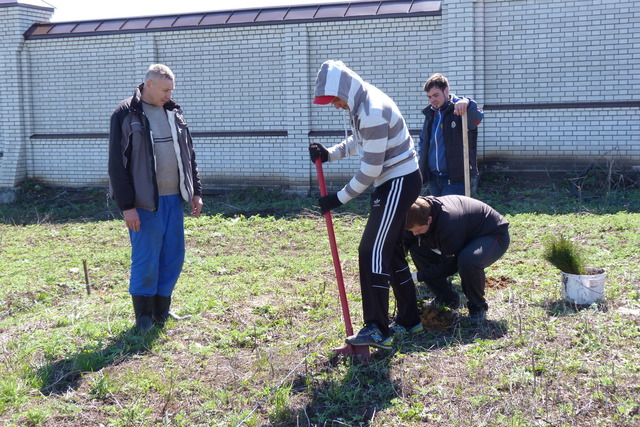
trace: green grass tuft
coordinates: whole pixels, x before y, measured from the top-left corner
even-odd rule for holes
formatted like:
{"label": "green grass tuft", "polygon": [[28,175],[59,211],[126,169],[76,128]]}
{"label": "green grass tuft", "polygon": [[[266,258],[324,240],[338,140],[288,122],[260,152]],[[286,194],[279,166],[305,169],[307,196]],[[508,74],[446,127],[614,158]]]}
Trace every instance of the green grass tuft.
{"label": "green grass tuft", "polygon": [[544,243],[543,258],[561,271],[568,274],[583,275],[585,271],[581,248],[575,243],[561,235],[560,236],[548,238]]}

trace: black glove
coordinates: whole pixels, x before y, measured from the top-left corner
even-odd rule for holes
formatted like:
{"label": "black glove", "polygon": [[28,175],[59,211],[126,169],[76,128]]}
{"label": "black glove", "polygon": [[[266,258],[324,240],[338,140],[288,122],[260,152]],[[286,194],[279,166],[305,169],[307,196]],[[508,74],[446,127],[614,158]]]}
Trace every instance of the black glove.
{"label": "black glove", "polygon": [[344,204],[338,199],[337,193],[333,193],[319,198],[318,202],[320,206],[321,212],[323,215],[328,212]]}
{"label": "black glove", "polygon": [[323,145],[319,143],[309,143],[309,152],[312,164],[313,162],[314,164],[316,160],[319,156],[323,164],[328,161],[329,153],[327,149]]}

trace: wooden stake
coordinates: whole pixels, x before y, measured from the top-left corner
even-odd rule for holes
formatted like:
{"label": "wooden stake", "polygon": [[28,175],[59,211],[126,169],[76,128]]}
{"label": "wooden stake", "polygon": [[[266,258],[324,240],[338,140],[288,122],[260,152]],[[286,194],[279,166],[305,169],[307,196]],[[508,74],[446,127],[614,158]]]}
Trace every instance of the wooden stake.
{"label": "wooden stake", "polygon": [[90,290],[90,284],[88,274],[87,261],[85,260],[83,260],[83,264],[84,270],[85,280],[87,295],[90,295],[91,291]]}
{"label": "wooden stake", "polygon": [[464,178],[465,192],[465,196],[470,197],[470,170],[469,151],[468,128],[467,114],[465,110],[465,112],[462,116],[462,124],[463,142]]}

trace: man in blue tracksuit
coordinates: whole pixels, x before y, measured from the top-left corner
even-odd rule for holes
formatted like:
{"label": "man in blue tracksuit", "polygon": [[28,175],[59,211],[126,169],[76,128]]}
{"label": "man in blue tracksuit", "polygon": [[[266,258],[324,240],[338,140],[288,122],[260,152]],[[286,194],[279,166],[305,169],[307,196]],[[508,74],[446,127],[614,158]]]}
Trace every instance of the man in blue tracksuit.
{"label": "man in blue tracksuit", "polygon": [[109,162],[110,194],[122,211],[125,222],[129,230],[132,248],[131,259],[131,275],[129,289],[132,298],[136,321],[136,329],[143,333],[149,331],[154,324],[162,326],[171,314],[170,310],[171,297],[183,265],[185,254],[185,245],[183,215],[183,200],[191,204],[191,216],[198,216],[202,208],[202,189],[190,134],[180,108],[171,97],[176,82],[172,72],[166,65],[154,64],[148,69],[144,82],[135,89],[133,96],[121,102],[111,116],[109,148]]}

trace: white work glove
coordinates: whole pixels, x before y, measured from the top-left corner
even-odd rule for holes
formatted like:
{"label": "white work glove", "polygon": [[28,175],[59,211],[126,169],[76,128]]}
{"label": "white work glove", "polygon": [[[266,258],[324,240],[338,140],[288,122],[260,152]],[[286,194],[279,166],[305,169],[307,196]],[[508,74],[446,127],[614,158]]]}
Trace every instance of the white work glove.
{"label": "white work glove", "polygon": [[418,283],[417,272],[412,272],[411,275],[412,279],[414,283]]}

